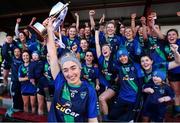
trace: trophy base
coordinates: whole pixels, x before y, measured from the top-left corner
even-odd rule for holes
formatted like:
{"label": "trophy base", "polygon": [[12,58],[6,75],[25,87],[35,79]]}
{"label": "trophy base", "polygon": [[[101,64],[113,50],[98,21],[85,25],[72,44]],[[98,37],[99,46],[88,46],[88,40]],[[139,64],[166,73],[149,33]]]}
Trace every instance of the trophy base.
{"label": "trophy base", "polygon": [[28,28],[30,32],[36,34],[37,35],[37,39],[41,42],[44,42],[44,40],[46,36],[44,35],[42,35],[42,34],[36,27],[29,25]]}

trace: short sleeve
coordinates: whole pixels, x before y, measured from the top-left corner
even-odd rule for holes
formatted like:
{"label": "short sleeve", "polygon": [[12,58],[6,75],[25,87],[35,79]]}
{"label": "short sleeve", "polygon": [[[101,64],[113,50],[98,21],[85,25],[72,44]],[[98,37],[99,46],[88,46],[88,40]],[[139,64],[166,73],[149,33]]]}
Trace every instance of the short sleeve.
{"label": "short sleeve", "polygon": [[99,104],[98,106],[97,96],[95,91],[94,88],[90,87],[88,88],[90,93],[89,92],[88,106],[88,118],[94,118],[98,116]]}

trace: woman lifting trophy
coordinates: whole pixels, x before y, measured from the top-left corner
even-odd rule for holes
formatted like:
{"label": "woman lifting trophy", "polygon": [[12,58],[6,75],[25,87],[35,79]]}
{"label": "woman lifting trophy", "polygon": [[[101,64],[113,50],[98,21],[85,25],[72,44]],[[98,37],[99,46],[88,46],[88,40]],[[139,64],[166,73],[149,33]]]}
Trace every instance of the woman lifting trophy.
{"label": "woman lifting trophy", "polygon": [[49,17],[45,20],[44,21],[42,24],[38,22],[37,22],[33,25],[31,26],[30,24],[28,27],[32,33],[36,33],[39,41],[41,42],[45,41],[44,40],[47,36],[47,31],[45,26],[47,25],[47,22],[49,18],[56,18],[54,22],[53,23],[54,31],[58,31],[60,28],[60,26],[63,22],[66,16],[68,9],[68,7],[69,3],[64,4],[60,2],[57,3],[57,4],[53,6],[49,14]]}

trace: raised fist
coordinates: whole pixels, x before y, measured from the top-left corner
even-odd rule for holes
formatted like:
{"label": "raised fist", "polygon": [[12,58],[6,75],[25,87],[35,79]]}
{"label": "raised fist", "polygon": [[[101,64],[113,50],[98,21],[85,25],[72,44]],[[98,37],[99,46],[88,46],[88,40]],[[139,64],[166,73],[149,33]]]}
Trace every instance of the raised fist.
{"label": "raised fist", "polygon": [[135,19],[136,17],[136,13],[132,13],[131,15],[131,19]]}
{"label": "raised fist", "polygon": [[17,18],[16,22],[19,23],[21,22],[21,18]]}
{"label": "raised fist", "polygon": [[89,12],[89,16],[91,16],[95,15],[95,10],[90,10]]}
{"label": "raised fist", "polygon": [[79,14],[77,12],[73,14],[76,15],[74,16],[79,17]]}

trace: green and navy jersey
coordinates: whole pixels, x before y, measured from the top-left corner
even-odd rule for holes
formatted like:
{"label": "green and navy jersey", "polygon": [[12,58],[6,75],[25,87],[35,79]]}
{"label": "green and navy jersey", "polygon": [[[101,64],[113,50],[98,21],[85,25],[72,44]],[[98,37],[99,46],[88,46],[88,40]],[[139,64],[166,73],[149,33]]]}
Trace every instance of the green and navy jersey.
{"label": "green and navy jersey", "polygon": [[148,101],[152,103],[159,103],[158,99],[165,96],[170,96],[171,98],[172,99],[173,99],[175,95],[174,96],[174,92],[172,88],[167,84],[163,83],[162,85],[158,85],[154,84],[153,80],[151,78],[150,82],[143,87],[144,89],[147,88],[151,88],[155,91],[154,92],[153,94],[148,94],[147,100],[145,101]]}
{"label": "green and navy jersey", "polygon": [[[21,93],[24,94],[30,94],[34,95],[35,94],[37,90],[36,91],[37,88],[29,81],[31,80],[27,80],[22,82],[21,80]],[[23,77],[21,78],[26,77],[27,77],[29,72],[29,66],[30,65],[26,66],[23,64],[19,67],[18,72],[18,77]]]}
{"label": "green and navy jersey", "polygon": [[50,66],[48,62],[46,61],[44,65],[44,72],[45,76],[48,80],[48,84],[50,85],[54,85],[54,84],[51,72]]}
{"label": "green and navy jersey", "polygon": [[47,50],[47,46],[45,45],[43,45],[37,41],[38,42],[35,42],[31,43],[29,47],[29,51],[31,54],[35,51],[36,51],[41,54],[38,55],[40,55],[40,59],[44,61],[45,59],[46,61]]}
{"label": "green and navy jersey", "polygon": [[[165,45],[164,48],[165,53],[167,60],[168,62],[169,60],[169,62],[174,60],[174,55],[172,51],[171,50],[169,45]],[[175,68],[171,70],[169,70],[170,75],[171,74],[180,74],[180,66]],[[176,43],[179,47],[178,46],[178,51],[180,54],[180,40],[179,38],[176,42]]]}
{"label": "green and navy jersey", "polygon": [[125,46],[128,51],[130,58],[134,61],[138,61],[138,58],[140,57],[137,57],[141,55],[142,51],[140,44],[138,40],[138,37],[135,37],[132,41],[128,41],[126,38],[125,45]]}
{"label": "green and navy jersey", "polygon": [[121,64],[120,64],[115,68],[118,70],[119,74],[118,73],[119,80],[120,90],[119,88],[118,98],[131,102],[135,102],[137,97],[138,92],[142,85],[142,78],[144,77],[144,73],[139,64],[130,62],[129,63],[125,65]]}
{"label": "green and navy jersey", "polygon": [[76,36],[74,40],[72,40],[67,36],[62,36],[62,40],[65,45],[67,49],[71,50],[71,46],[72,48],[73,44],[77,44],[77,45],[79,49],[80,43],[80,41]]}
{"label": "green and navy jersey", "polygon": [[111,47],[113,56],[114,55],[116,55],[117,50],[118,52],[119,46],[124,44],[124,38],[123,38],[119,36],[115,35],[112,37],[106,37],[104,33],[100,32],[99,37],[101,47],[104,43],[108,43]]}
{"label": "green and navy jersey", "polygon": [[150,56],[153,60],[154,62],[158,63],[162,62],[166,62],[166,58],[164,52],[162,42],[160,42],[160,40],[154,37],[150,36],[148,37],[148,41],[145,42],[145,49],[149,49],[145,52],[150,55]]}
{"label": "green and navy jersey", "polygon": [[82,84],[79,86],[75,86],[67,84],[67,82],[64,77],[61,73],[59,73],[54,81],[55,83],[55,88],[54,99],[52,103],[50,111],[48,115],[48,121],[51,122],[88,122],[88,118],[96,118],[98,115],[98,108],[96,92],[95,92],[94,88],[85,81],[82,81]]}
{"label": "green and navy jersey", "polygon": [[154,63],[152,66],[152,71],[148,73],[145,71],[143,72],[145,73],[144,80],[144,85],[148,83],[149,83],[149,82],[152,78],[153,72],[158,69],[159,69],[167,73],[168,69],[168,67],[169,63],[167,62],[164,62],[160,63]]}
{"label": "green and navy jersey", "polygon": [[16,47],[17,47],[17,43],[14,41],[11,43],[9,43],[5,42],[2,47],[2,55],[5,61],[9,63],[11,63],[12,62],[13,52]]}
{"label": "green and navy jersey", "polygon": [[96,68],[93,64],[91,67],[87,66],[84,62],[84,64],[82,64],[82,70],[81,71],[82,79],[85,80],[94,87],[96,86],[96,79],[98,79],[99,75],[99,71],[97,66]]}
{"label": "green and navy jersey", "polygon": [[25,44],[24,45],[23,47],[23,43],[19,40],[17,40],[17,46],[20,50],[21,49],[22,52],[23,48],[27,48],[28,49],[31,44],[30,40],[26,40]]}
{"label": "green and navy jersey", "polygon": [[112,54],[111,57],[110,56],[109,60],[106,60],[104,56],[102,55],[101,55],[98,60],[98,65],[100,73],[99,75],[99,79],[100,83],[106,87],[110,87],[113,83],[114,85],[114,80],[117,76],[117,73],[115,67],[114,69],[115,65],[115,62],[112,57]]}
{"label": "green and navy jersey", "polygon": [[23,62],[21,58],[12,57],[14,58],[12,58],[11,71],[11,81],[18,81],[16,82],[20,81],[18,79],[18,70],[21,64],[22,66]]}

